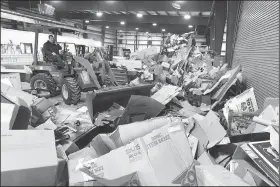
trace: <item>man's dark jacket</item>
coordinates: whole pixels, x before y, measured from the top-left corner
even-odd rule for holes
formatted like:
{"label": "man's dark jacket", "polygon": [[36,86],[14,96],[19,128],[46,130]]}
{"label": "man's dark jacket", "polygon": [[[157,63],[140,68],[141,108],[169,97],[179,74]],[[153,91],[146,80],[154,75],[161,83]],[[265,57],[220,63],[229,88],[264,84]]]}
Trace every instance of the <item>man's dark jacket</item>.
{"label": "man's dark jacket", "polygon": [[43,46],[43,54],[46,56],[52,55],[53,51],[54,52],[58,55],[59,54],[59,50],[60,50],[62,49],[60,45],[51,43],[52,42],[47,41]]}

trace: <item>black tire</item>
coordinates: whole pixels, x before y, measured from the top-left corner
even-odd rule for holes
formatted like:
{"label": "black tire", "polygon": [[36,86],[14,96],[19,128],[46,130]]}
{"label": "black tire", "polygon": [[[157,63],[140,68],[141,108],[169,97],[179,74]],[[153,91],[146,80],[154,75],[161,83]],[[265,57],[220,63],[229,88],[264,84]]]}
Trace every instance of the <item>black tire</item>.
{"label": "black tire", "polygon": [[55,81],[52,77],[52,76],[45,73],[39,73],[35,75],[30,79],[30,85],[32,89],[35,89],[34,85],[35,81],[39,80],[43,81],[46,85],[47,89],[50,93],[51,98],[52,97],[57,95],[58,93],[57,89],[56,91],[57,85]]}
{"label": "black tire", "polygon": [[[65,104],[69,105],[73,104],[75,105],[80,101],[81,95],[81,90],[75,78],[71,77],[66,77],[63,82],[61,89],[61,94],[63,99],[65,103]],[[63,93],[63,89],[64,85],[66,86],[68,92],[68,96],[66,99],[65,96]]]}

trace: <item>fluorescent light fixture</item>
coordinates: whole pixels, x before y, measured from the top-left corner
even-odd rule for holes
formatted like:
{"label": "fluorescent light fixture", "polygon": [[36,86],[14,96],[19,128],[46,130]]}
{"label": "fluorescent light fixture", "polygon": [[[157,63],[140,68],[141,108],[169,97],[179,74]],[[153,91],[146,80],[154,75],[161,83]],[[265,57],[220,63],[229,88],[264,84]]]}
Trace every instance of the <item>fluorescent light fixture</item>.
{"label": "fluorescent light fixture", "polygon": [[134,28],[137,30],[138,30],[138,28]]}
{"label": "fluorescent light fixture", "polygon": [[184,19],[190,19],[192,17],[188,14],[187,13],[184,17]]}
{"label": "fluorescent light fixture", "polygon": [[107,30],[109,27],[110,26],[106,26]]}
{"label": "fluorescent light fixture", "polygon": [[189,25],[188,28],[193,28],[193,25]]}
{"label": "fluorescent light fixture", "polygon": [[177,3],[172,3],[172,6],[176,9],[181,9],[181,5]]}
{"label": "fluorescent light fixture", "polygon": [[153,22],[153,26],[156,26],[158,24],[154,23]]}
{"label": "fluorescent light fixture", "polygon": [[123,25],[126,23],[123,21],[121,21],[120,24]]}
{"label": "fluorescent light fixture", "polygon": [[85,23],[89,23],[89,20],[85,20]]}
{"label": "fluorescent light fixture", "polygon": [[119,30],[119,32],[122,32],[122,30]]}
{"label": "fluorescent light fixture", "polygon": [[139,13],[137,15],[138,18],[142,18],[143,16],[143,14]]}
{"label": "fluorescent light fixture", "polygon": [[163,29],[162,28],[162,32],[165,32],[167,30]]}
{"label": "fluorescent light fixture", "polygon": [[104,14],[102,12],[98,12],[95,14],[99,17],[100,17]]}

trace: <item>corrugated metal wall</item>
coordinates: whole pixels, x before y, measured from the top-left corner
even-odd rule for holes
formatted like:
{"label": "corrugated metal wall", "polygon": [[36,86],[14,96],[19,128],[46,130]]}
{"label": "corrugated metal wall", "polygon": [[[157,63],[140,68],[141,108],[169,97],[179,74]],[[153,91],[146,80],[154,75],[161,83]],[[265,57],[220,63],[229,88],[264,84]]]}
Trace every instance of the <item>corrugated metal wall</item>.
{"label": "corrugated metal wall", "polygon": [[255,89],[255,93],[258,104],[261,108],[266,97],[279,97],[279,1],[242,1],[241,12],[236,39],[235,47],[233,57],[233,67],[235,67],[241,63],[243,71],[243,76],[247,84],[248,88],[252,87]]}

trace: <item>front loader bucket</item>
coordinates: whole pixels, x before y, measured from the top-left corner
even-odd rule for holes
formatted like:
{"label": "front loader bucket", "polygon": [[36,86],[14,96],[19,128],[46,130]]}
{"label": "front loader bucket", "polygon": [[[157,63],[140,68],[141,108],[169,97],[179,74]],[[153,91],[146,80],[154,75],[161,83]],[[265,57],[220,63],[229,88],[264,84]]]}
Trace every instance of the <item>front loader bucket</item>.
{"label": "front loader bucket", "polygon": [[94,124],[94,117],[98,112],[102,112],[108,109],[112,106],[114,102],[124,107],[126,107],[131,95],[135,95],[150,96],[150,91],[154,86],[154,84],[139,84],[141,85],[132,86],[128,85],[111,87],[93,91],[95,92],[89,92],[86,97],[86,102],[91,119]]}

